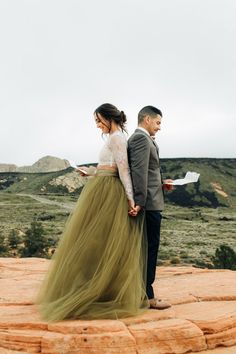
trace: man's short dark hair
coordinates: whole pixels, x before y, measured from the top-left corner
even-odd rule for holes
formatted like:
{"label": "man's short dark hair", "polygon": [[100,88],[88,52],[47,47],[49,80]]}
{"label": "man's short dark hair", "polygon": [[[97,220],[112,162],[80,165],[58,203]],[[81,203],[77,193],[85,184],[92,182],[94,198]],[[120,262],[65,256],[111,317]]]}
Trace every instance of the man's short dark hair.
{"label": "man's short dark hair", "polygon": [[145,106],[139,111],[138,116],[138,124],[142,123],[144,119],[145,116],[149,116],[153,118],[156,118],[157,115],[160,115],[162,118],[162,112],[157,108],[153,106]]}

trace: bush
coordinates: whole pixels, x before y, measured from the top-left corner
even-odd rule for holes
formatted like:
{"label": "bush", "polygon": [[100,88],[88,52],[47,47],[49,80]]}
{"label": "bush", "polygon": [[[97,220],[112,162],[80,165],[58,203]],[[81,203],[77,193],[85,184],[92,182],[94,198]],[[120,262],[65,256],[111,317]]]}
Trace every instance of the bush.
{"label": "bush", "polygon": [[42,213],[36,218],[41,221],[46,221],[55,219],[55,215],[53,215],[46,213]]}
{"label": "bush", "polygon": [[25,257],[48,257],[48,250],[50,246],[46,237],[45,236],[45,231],[43,228],[42,223],[35,220],[31,223],[30,227],[26,232],[23,243],[24,243],[24,246],[22,250],[22,256]]}
{"label": "bush", "polygon": [[186,251],[181,251],[180,253],[180,257],[184,259],[186,259],[190,256],[189,255]]}
{"label": "bush", "polygon": [[177,256],[173,257],[172,257],[170,261],[171,264],[179,264],[180,262],[180,258]]}
{"label": "bush", "polygon": [[165,260],[169,259],[170,257],[170,256],[169,252],[164,250],[160,250],[158,254],[158,259]]}
{"label": "bush", "polygon": [[212,261],[214,265],[214,268],[219,269],[227,269],[236,270],[236,254],[235,252],[230,246],[226,245],[222,244],[224,245],[220,245],[220,247],[216,249],[215,254],[212,258]]}
{"label": "bush", "polygon": [[214,268],[212,263],[206,260],[202,260],[196,259],[195,261],[195,265],[194,263],[193,266],[198,268],[202,268],[206,269],[204,268],[210,269]]}
{"label": "bush", "polygon": [[8,246],[5,240],[4,236],[0,230],[0,255],[3,256],[7,256],[8,252]]}
{"label": "bush", "polygon": [[22,240],[17,231],[18,230],[12,229],[10,232],[9,236],[8,237],[8,244],[10,249],[17,249],[19,244],[22,243]]}

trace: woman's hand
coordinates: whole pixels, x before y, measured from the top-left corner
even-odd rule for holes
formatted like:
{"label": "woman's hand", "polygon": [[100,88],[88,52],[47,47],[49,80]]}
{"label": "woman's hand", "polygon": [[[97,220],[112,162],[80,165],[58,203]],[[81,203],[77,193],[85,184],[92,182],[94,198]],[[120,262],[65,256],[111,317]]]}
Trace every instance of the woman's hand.
{"label": "woman's hand", "polygon": [[133,201],[128,201],[129,207],[128,215],[129,214],[131,216],[137,216],[137,215],[142,208],[140,207],[142,206],[136,205],[135,204]]}
{"label": "woman's hand", "polygon": [[137,214],[135,211],[135,204],[133,200],[128,200],[128,204],[129,208],[128,213],[130,216],[136,216]]}
{"label": "woman's hand", "polygon": [[75,170],[75,171],[79,173],[80,175],[84,177],[89,176],[88,169],[89,171],[89,168],[85,166],[81,166],[79,167]]}

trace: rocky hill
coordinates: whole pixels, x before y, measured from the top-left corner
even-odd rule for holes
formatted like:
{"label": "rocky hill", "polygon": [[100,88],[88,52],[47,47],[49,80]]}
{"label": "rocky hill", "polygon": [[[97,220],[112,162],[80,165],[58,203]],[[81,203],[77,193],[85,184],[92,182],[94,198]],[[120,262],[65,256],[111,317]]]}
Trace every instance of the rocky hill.
{"label": "rocky hill", "polygon": [[[183,178],[187,171],[194,171],[200,173],[200,178],[198,182],[182,186],[178,186],[170,193],[165,193],[165,198],[167,202],[187,207],[200,206],[215,207],[222,206],[227,207],[236,206],[236,159],[193,158],[175,158],[171,159],[162,159],[161,162],[163,178]],[[79,176],[72,168],[68,168],[67,162],[61,162],[60,168],[65,167],[63,170],[54,172],[44,172],[53,168],[53,163],[47,164],[48,158],[45,157],[32,166],[41,172],[34,173],[10,172],[0,173],[0,190],[8,192],[17,193],[22,192],[36,194],[45,194],[50,193],[65,194],[70,193],[79,194],[83,185],[86,183],[86,179]],[[59,164],[56,163],[57,160],[52,160],[55,162],[54,167],[59,169]]]}
{"label": "rocky hill", "polygon": [[16,167],[18,166],[14,164],[10,164],[0,163],[0,172],[16,172],[18,167]]}
{"label": "rocky hill", "polygon": [[55,157],[51,156],[46,156],[40,159],[31,166],[23,166],[19,167],[13,164],[1,164],[0,162],[0,172],[13,172],[32,173],[41,173],[58,171],[63,170],[69,167],[70,165],[68,161],[68,160]]}
{"label": "rocky hill", "polygon": [[42,320],[34,303],[34,299],[49,265],[50,260],[35,258],[23,258],[19,259],[7,258],[0,258],[1,277],[0,282],[1,295],[0,302],[0,354],[27,353],[58,354],[90,354],[181,354],[188,353],[211,354],[236,354],[236,272],[227,270],[216,270],[198,269],[191,267],[158,267],[158,279],[154,285],[157,296],[168,301],[173,305],[170,309],[160,311],[154,310],[147,310],[142,316],[116,320],[70,320],[54,323],[48,323]]}

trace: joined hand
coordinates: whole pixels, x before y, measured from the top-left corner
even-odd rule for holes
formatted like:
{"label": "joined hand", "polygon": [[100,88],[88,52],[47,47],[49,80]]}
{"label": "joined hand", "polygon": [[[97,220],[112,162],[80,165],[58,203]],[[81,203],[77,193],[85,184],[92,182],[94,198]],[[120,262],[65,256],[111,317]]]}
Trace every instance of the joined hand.
{"label": "joined hand", "polygon": [[129,210],[128,214],[131,216],[137,216],[137,215],[141,209],[142,208],[138,205],[137,205],[133,207]]}

